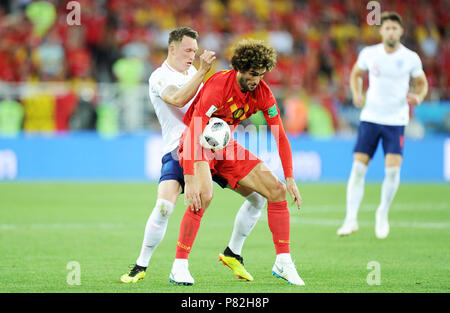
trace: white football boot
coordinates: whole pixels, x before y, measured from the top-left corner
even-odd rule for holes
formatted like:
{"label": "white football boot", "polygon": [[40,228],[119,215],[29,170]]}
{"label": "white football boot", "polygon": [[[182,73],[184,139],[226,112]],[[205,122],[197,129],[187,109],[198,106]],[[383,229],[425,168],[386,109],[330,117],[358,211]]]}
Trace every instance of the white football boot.
{"label": "white football boot", "polygon": [[388,235],[390,230],[390,226],[388,220],[388,214],[386,213],[381,213],[377,211],[376,215],[375,232],[377,238],[380,239],[385,239]]}
{"label": "white football boot", "polygon": [[297,285],[300,286],[304,286],[305,284],[303,280],[299,276],[294,263],[292,261],[290,262],[286,262],[276,261],[272,269],[272,274],[277,277],[280,278],[287,280],[289,284]]}
{"label": "white football boot", "polygon": [[337,231],[337,235],[340,236],[348,236],[358,231],[359,229],[357,221],[352,219],[353,220],[348,220],[346,218],[343,224]]}
{"label": "white football boot", "polygon": [[191,275],[188,268],[188,260],[186,259],[175,259],[171,271],[169,278],[169,282],[179,285],[190,286],[194,284],[194,279]]}

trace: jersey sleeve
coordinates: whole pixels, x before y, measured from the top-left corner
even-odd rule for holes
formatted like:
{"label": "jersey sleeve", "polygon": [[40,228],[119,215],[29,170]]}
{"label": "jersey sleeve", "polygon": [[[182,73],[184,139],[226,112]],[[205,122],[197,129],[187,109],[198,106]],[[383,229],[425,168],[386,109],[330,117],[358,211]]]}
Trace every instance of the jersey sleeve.
{"label": "jersey sleeve", "polygon": [[203,149],[199,142],[199,138],[212,115],[223,102],[223,86],[219,84],[213,84],[212,82],[203,86],[201,93],[198,97],[197,101],[193,103],[194,108],[188,127],[189,128],[183,142],[183,171],[185,175],[194,175],[194,166],[195,162],[202,160]]}
{"label": "jersey sleeve", "polygon": [[276,100],[273,94],[269,89],[264,97],[266,100],[264,105],[262,108],[264,116],[270,128],[272,134],[275,138],[276,143],[278,148],[280,158],[282,165],[285,178],[289,177],[293,177],[293,171],[292,152],[290,144],[284,129],[279,109],[276,103]]}
{"label": "jersey sleeve", "polygon": [[424,73],[421,60],[417,53],[414,53],[413,58],[413,65],[410,73],[411,77],[415,78],[420,76]]}
{"label": "jersey sleeve", "polygon": [[171,75],[167,73],[162,73],[160,70],[159,72],[152,76],[149,81],[149,86],[152,92],[160,97],[161,97],[163,92],[168,86],[173,85],[173,79],[171,79]]}
{"label": "jersey sleeve", "polygon": [[363,48],[360,52],[358,56],[357,62],[357,66],[361,69],[365,71],[368,70],[367,57],[367,52],[368,52],[367,48]]}

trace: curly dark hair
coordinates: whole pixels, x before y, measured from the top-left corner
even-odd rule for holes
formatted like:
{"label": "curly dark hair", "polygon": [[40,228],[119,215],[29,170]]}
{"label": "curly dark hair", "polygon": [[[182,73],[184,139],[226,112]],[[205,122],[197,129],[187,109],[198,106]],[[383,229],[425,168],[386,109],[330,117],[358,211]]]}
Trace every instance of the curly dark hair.
{"label": "curly dark hair", "polygon": [[242,40],[235,46],[233,55],[231,59],[231,64],[233,69],[237,71],[243,72],[247,72],[251,69],[266,69],[266,71],[271,71],[276,63],[276,53],[274,49],[263,41],[259,40],[249,39],[247,40]]}

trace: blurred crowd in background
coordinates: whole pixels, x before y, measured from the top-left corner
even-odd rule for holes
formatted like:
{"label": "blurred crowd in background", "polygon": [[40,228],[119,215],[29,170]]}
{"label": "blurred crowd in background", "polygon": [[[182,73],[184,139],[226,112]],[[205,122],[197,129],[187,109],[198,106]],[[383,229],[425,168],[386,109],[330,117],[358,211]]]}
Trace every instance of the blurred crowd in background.
{"label": "blurred crowd in background", "polygon": [[[356,0],[129,0],[73,0],[80,6],[80,25],[74,25],[73,6],[68,9],[68,0],[31,1],[27,0],[0,0],[0,133],[13,134],[19,131],[40,131],[97,130],[104,133],[111,133],[160,129],[148,97],[148,76],[166,59],[168,33],[177,26],[189,26],[198,31],[200,49],[216,50],[218,60],[209,74],[228,68],[233,44],[243,38],[252,37],[270,42],[278,52],[277,66],[264,77],[277,97],[287,131],[294,135],[306,134],[323,137],[354,133],[359,121],[359,109],[353,108],[349,86],[350,71],[362,47],[380,42],[378,27],[367,24],[367,15],[372,11],[366,7],[368,1]],[[412,122],[406,134],[419,137],[427,133],[450,133],[450,44],[449,29],[450,5],[448,0],[391,0],[378,2],[382,11],[394,10],[403,17],[405,33],[402,39],[403,44],[420,55],[429,84],[429,93],[424,106],[411,110]],[[251,118],[254,124],[265,123],[259,114]]]}

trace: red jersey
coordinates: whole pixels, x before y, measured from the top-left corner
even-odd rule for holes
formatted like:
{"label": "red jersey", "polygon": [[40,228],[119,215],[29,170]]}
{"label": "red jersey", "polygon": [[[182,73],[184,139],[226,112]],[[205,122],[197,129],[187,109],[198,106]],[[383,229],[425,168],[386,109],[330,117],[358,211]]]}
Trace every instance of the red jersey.
{"label": "red jersey", "polygon": [[[182,137],[182,145],[192,145],[197,149],[183,149],[183,164],[184,174],[190,175],[194,175],[194,152],[200,149],[198,137],[203,131],[211,117],[221,118],[229,124],[232,131],[243,120],[248,118],[258,111],[262,111],[269,126],[272,132],[276,131],[278,149],[285,177],[293,177],[292,156],[291,148],[283,127],[279,112],[274,95],[266,83],[262,79],[256,89],[252,92],[242,92],[239,87],[236,77],[237,73],[235,70],[227,70],[216,73],[207,80],[185,115],[183,120],[185,124],[189,126]],[[200,117],[202,122],[201,128],[194,128],[194,118]]]}

